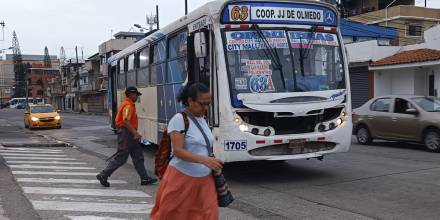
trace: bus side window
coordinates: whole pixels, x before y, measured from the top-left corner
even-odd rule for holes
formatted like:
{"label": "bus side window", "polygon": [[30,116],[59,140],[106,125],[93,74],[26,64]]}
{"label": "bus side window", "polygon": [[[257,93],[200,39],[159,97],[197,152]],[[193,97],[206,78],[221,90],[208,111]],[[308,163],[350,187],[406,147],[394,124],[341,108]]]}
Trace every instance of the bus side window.
{"label": "bus side window", "polygon": [[206,46],[207,50],[206,51],[206,55],[207,56],[198,58],[196,57],[195,46],[195,37],[194,37],[196,33],[194,33],[189,37],[188,38],[188,71],[190,74],[188,77],[190,81],[202,82],[203,83],[208,86],[210,85],[210,66],[209,53],[210,55],[209,49],[210,45],[209,44],[209,30],[204,30],[206,31],[202,31],[205,38]]}
{"label": "bus side window", "polygon": [[158,44],[154,45],[153,52],[153,63],[151,67],[151,79],[152,84],[164,84],[165,82],[165,75],[164,75],[166,71],[166,40],[164,39],[160,41],[159,40]]}
{"label": "bus side window", "polygon": [[131,86],[135,86],[136,84],[136,79],[135,62],[135,54],[132,54],[128,56],[127,61],[127,66],[126,81],[127,87]]}
{"label": "bus side window", "polygon": [[170,38],[168,42],[168,54],[169,58],[167,66],[167,78],[166,76],[167,83],[180,83],[185,81],[187,73],[187,39],[188,35],[186,31],[178,34]]}
{"label": "bus side window", "polygon": [[148,85],[149,83],[149,79],[150,73],[149,75],[150,66],[149,68],[150,62],[149,58],[150,56],[150,52],[149,47],[146,47],[139,52],[138,61],[138,68],[139,68],[137,72],[137,86],[142,87],[144,87]]}
{"label": "bus side window", "polygon": [[118,89],[125,89],[126,78],[125,71],[125,61],[124,59],[120,59],[118,63]]}

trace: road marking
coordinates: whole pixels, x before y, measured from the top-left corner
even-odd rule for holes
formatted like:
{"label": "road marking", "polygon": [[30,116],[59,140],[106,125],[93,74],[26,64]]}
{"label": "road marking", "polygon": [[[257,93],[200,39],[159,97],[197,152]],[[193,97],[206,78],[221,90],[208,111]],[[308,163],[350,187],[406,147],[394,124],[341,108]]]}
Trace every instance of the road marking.
{"label": "road marking", "polygon": [[101,203],[79,202],[72,202],[50,201],[39,201],[33,200],[35,201],[31,201],[35,209],[40,210],[44,210],[48,211],[52,210],[61,211],[80,211],[85,212],[122,213],[147,214],[151,212],[153,205],[149,204],[132,204],[110,203]]}
{"label": "road marking", "polygon": [[61,166],[37,166],[28,164],[24,164],[22,165],[7,165],[11,168],[15,169],[19,168],[17,169],[58,169],[75,170],[93,170],[97,168],[89,167],[79,167]]}
{"label": "road marking", "polygon": [[82,162],[69,162],[51,161],[21,161],[11,160],[7,160],[7,163],[10,164],[53,164],[70,165],[84,165],[88,163]]}
{"label": "road marking", "polygon": [[24,193],[33,194],[57,195],[77,195],[94,196],[117,197],[129,197],[146,198],[150,198],[151,196],[141,191],[135,190],[126,190],[104,189],[92,189],[70,188],[65,188],[43,187],[22,187],[24,192]]}
{"label": "road marking", "polygon": [[4,158],[8,160],[9,159],[10,159],[27,160],[25,159],[34,160],[51,160],[51,161],[56,160],[69,161],[73,161],[77,159],[71,158],[64,158],[48,157],[26,157],[20,156],[22,157],[14,156],[4,156]]}
{"label": "road marking", "polygon": [[[63,179],[45,178],[17,178],[18,183],[19,182],[23,182],[42,183],[63,183],[82,184],[98,184],[99,182],[98,180],[94,179]],[[127,182],[126,181],[118,180],[110,180],[110,183],[113,184],[127,184]]]}
{"label": "road marking", "polygon": [[12,171],[13,174],[20,175],[52,175],[71,176],[95,176],[98,174],[96,173],[78,172],[51,172],[33,171]]}
{"label": "road marking", "polygon": [[[35,151],[29,152],[31,151],[14,150],[1,150],[1,149],[0,147],[0,152],[8,153],[41,153],[39,152],[40,151]],[[43,151],[45,152],[41,152],[42,153],[49,154],[55,154],[64,153],[61,151],[54,151],[56,152],[48,151]]]}
{"label": "road marking", "polygon": [[[65,217],[71,220],[128,220],[124,218],[122,218],[107,217],[97,216],[88,215],[82,216],[70,216],[66,215],[63,217]],[[136,218],[134,219],[130,219],[133,220],[142,220],[142,218]]]}
{"label": "road marking", "polygon": [[59,154],[61,155],[44,154],[27,153],[0,153],[0,155],[5,156],[30,156],[47,157],[67,157],[67,155],[63,155]]}
{"label": "road marking", "polygon": [[0,148],[0,149],[5,150],[16,150],[23,151],[34,152],[38,152],[42,151],[44,152],[48,151],[53,152],[64,152],[61,150],[46,149],[38,148],[20,148],[16,147],[18,148],[12,147],[2,147],[4,148]]}

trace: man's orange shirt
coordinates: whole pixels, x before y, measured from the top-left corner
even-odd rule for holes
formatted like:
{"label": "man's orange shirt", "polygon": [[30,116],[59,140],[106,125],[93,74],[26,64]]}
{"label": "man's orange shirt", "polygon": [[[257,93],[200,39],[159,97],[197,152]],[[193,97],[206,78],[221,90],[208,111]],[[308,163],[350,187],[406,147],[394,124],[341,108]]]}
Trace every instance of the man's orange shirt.
{"label": "man's orange shirt", "polygon": [[122,102],[115,119],[116,127],[120,128],[124,127],[123,121],[125,120],[129,120],[133,128],[138,129],[138,119],[136,111],[135,104],[131,99],[127,98]]}

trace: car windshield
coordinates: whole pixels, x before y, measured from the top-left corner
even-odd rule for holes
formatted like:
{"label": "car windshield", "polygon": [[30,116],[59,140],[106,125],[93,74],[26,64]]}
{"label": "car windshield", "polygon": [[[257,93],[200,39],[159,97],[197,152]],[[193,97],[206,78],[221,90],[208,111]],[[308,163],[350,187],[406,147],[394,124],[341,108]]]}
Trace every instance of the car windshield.
{"label": "car windshield", "polygon": [[423,109],[428,112],[440,112],[440,99],[432,97],[418,97],[416,98],[412,98],[412,99],[417,105]]}
{"label": "car windshield", "polygon": [[54,108],[50,106],[39,106],[35,107],[32,107],[31,110],[32,113],[49,113],[54,112]]}
{"label": "car windshield", "polygon": [[225,48],[227,55],[228,67],[231,90],[234,96],[240,93],[271,93],[294,92],[302,92],[344,89],[345,85],[343,63],[338,37],[335,33],[318,32],[311,30],[261,30],[255,28],[251,30],[241,31],[226,31],[225,34],[226,41]]}

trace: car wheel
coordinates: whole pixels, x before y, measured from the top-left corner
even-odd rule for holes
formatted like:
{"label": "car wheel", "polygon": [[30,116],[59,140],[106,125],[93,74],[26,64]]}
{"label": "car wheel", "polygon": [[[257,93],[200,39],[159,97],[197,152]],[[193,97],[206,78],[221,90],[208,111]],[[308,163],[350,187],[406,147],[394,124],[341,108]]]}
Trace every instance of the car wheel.
{"label": "car wheel", "polygon": [[361,126],[357,129],[356,133],[357,139],[359,144],[364,145],[368,145],[372,143],[372,138],[370,133],[367,127],[365,126]]}
{"label": "car wheel", "polygon": [[56,127],[57,129],[61,129],[63,127],[61,125]]}
{"label": "car wheel", "polygon": [[24,127],[27,128],[28,128],[28,126],[24,120]]}
{"label": "car wheel", "polygon": [[440,152],[440,134],[439,130],[431,129],[426,132],[424,139],[424,143],[427,150],[434,152]]}

